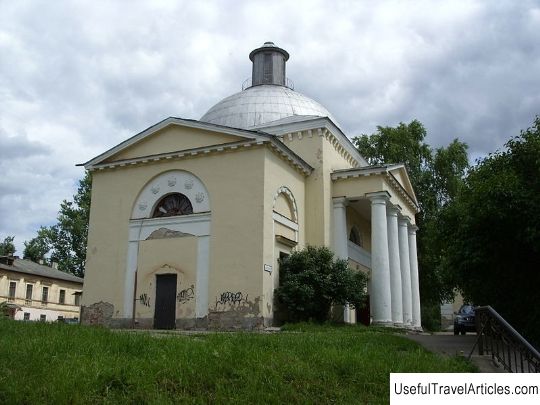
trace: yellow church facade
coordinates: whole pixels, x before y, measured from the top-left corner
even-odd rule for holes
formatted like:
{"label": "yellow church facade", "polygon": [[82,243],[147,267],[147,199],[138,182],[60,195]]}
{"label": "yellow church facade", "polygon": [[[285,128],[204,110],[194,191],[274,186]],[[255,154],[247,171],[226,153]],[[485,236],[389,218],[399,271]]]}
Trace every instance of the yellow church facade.
{"label": "yellow church facade", "polygon": [[[351,267],[369,274],[370,320],[375,324],[420,328],[420,307],[414,218],[419,205],[403,165],[369,166],[324,107],[290,88],[285,77],[285,64],[289,53],[269,43],[249,54],[253,64],[252,82],[248,88],[220,102],[199,120],[168,118],[138,134],[84,164],[92,174],[93,185],[81,319],[83,323],[121,327],[197,329],[256,329],[274,325],[277,319],[274,292],[279,283],[279,258],[307,245],[330,246],[338,257],[348,259]],[[343,321],[352,323],[360,320],[354,309],[343,308]]]}

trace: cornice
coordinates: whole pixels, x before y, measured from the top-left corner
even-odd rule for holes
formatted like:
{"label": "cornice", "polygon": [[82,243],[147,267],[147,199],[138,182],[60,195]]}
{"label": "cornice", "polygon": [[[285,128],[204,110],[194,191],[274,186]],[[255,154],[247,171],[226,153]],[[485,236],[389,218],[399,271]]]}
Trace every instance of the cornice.
{"label": "cornice", "polygon": [[178,160],[215,154],[242,150],[248,148],[260,147],[265,145],[270,147],[275,153],[297,170],[306,176],[310,174],[313,168],[297,156],[280,142],[273,139],[265,140],[250,140],[219,144],[196,148],[143,156],[130,159],[126,159],[91,165],[86,165],[85,168],[90,171],[98,171],[151,164],[158,162],[173,160]]}
{"label": "cornice", "polygon": [[301,139],[305,136],[310,137],[315,133],[320,136],[324,136],[347,160],[352,159],[352,167],[367,166],[367,162],[350,140],[342,131],[339,127],[334,124],[330,118],[326,117],[321,117],[308,120],[288,123],[279,123],[275,125],[268,125],[256,128],[267,133],[273,134],[281,139],[287,137],[292,140],[295,135]]}
{"label": "cornice", "polygon": [[418,213],[420,210],[418,205],[415,200],[400,183],[390,171],[403,166],[404,165],[394,165],[392,166],[378,166],[370,168],[370,167],[355,169],[351,169],[332,172],[331,177],[332,181],[337,181],[345,179],[354,178],[373,176],[382,176],[390,186],[398,195],[402,197],[409,206],[413,208],[414,211]]}
{"label": "cornice", "polygon": [[258,131],[253,131],[234,128],[192,120],[173,117],[169,117],[153,125],[113,147],[83,164],[78,165],[86,168],[96,166],[105,160],[124,150],[157,132],[171,125],[176,125],[189,128],[205,130],[218,133],[242,137],[251,140],[266,140],[274,136]]}

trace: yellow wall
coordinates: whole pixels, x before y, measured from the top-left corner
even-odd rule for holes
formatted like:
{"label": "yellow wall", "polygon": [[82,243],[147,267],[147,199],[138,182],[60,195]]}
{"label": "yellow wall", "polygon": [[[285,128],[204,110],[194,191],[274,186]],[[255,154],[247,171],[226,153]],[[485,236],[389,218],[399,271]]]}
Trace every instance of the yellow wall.
{"label": "yellow wall", "polygon": [[[238,150],[142,164],[94,172],[85,285],[82,305],[90,305],[101,301],[110,302],[114,307],[114,317],[121,318],[124,304],[124,289],[128,240],[128,226],[135,201],[145,185],[161,173],[172,170],[184,170],[197,176],[208,190],[211,209],[208,300],[208,309],[211,314],[235,309],[219,303],[222,293],[240,293],[249,300],[245,307],[253,308],[266,318],[271,318],[273,313],[273,292],[279,280],[277,261],[280,251],[290,252],[291,248],[276,242],[275,235],[282,235],[294,241],[296,234],[286,227],[275,222],[272,215],[275,210],[292,219],[290,212],[292,207],[283,196],[274,203],[279,187],[287,187],[294,196],[298,210],[298,249],[306,245],[333,246],[333,197],[364,197],[366,193],[387,190],[392,195],[391,202],[402,206],[404,215],[409,215],[414,222],[414,213],[381,176],[371,176],[332,181],[331,174],[335,170],[351,168],[351,164],[336,150],[329,137],[319,136],[315,131],[310,138],[304,131],[304,136],[284,137],[284,143],[315,169],[307,178],[266,146],[243,148]],[[167,265],[179,274],[178,291],[196,284],[198,239],[195,237],[140,241],[137,299],[142,294],[155,298],[155,275]],[[211,132],[171,126],[116,155],[113,159],[122,159],[233,141],[242,139],[226,135],[216,135]],[[348,232],[355,223],[361,231],[365,250],[371,251],[370,221],[348,207]],[[177,318],[193,316],[195,302],[177,306]],[[136,317],[153,318],[153,308],[137,302]]]}
{"label": "yellow wall", "polygon": [[[294,240],[294,234],[288,229],[277,223],[272,218],[274,199],[279,188],[284,186],[288,188],[294,197],[298,211],[298,224],[299,228],[298,239],[298,247],[302,248],[305,244],[306,215],[305,210],[305,196],[304,175],[295,170],[288,164],[269,150],[266,150],[265,158],[264,205],[264,254],[263,258],[264,264],[272,266],[272,273],[266,272],[261,268],[260,273],[262,276],[264,300],[263,301],[263,317],[271,317],[273,310],[273,291],[279,280],[279,271],[277,263],[279,252],[276,248],[275,234],[280,234]],[[284,251],[290,252],[291,247],[281,246]],[[280,204],[278,199],[278,209],[283,208]]]}
{"label": "yellow wall", "polygon": [[332,240],[332,187],[330,176],[332,171],[340,169],[347,169],[353,166],[338,152],[327,137],[318,135],[316,130],[310,138],[305,132],[301,139],[295,134],[290,140],[288,136],[283,136],[283,142],[315,169],[305,182],[306,204],[306,218],[307,222],[306,233],[306,240],[308,244],[319,246],[331,246]]}
{"label": "yellow wall", "polygon": [[107,162],[145,156],[162,153],[189,149],[244,140],[245,138],[198,129],[182,127],[175,125],[170,125],[111,157]]}
{"label": "yellow wall", "polygon": [[211,232],[210,247],[209,302],[211,311],[221,293],[227,291],[242,292],[254,300],[262,295],[261,281],[263,264],[263,213],[264,161],[267,150],[263,147],[246,149],[242,147],[241,152],[230,152],[155,163],[94,172],[84,296],[82,305],[89,305],[102,301],[110,302],[114,307],[114,317],[122,317],[124,282],[128,241],[128,225],[135,200],[143,187],[154,177],[168,170],[185,170],[194,174],[203,182],[208,190],[211,203]]}

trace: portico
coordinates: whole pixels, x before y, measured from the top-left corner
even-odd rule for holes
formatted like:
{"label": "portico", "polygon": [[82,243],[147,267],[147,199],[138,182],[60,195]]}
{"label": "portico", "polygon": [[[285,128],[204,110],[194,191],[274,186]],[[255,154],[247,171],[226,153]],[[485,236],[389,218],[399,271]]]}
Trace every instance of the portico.
{"label": "portico", "polygon": [[[332,173],[333,219],[333,247],[337,257],[349,260],[353,268],[367,272],[369,279],[368,288],[371,324],[419,329],[421,326],[417,255],[416,250],[416,226],[413,218],[418,209],[418,205],[404,165],[385,165],[383,166],[337,170]],[[345,307],[344,314],[345,322],[356,323],[355,312]],[[368,244],[364,239],[364,235],[370,239]]]}

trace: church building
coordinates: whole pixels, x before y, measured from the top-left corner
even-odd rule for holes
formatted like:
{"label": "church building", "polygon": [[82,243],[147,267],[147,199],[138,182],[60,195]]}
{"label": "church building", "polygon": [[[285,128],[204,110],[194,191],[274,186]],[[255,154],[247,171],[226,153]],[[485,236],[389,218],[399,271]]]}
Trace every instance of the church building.
{"label": "church building", "polygon": [[[368,273],[369,323],[420,329],[420,310],[415,217],[419,205],[403,164],[369,166],[333,117],[322,105],[295,90],[286,76],[287,52],[269,41],[248,55],[252,63],[252,78],[244,83],[243,90],[217,103],[198,120],[169,117],[83,164],[92,173],[93,183],[81,319],[83,323],[122,327],[169,329],[257,329],[274,325],[277,317],[273,294],[279,283],[279,259],[308,245],[330,247],[338,258],[348,259],[351,269]],[[343,322],[360,322],[360,316],[353,308],[344,307]]]}

